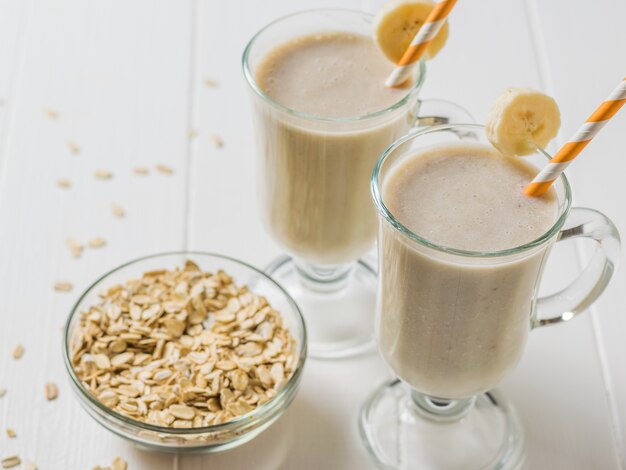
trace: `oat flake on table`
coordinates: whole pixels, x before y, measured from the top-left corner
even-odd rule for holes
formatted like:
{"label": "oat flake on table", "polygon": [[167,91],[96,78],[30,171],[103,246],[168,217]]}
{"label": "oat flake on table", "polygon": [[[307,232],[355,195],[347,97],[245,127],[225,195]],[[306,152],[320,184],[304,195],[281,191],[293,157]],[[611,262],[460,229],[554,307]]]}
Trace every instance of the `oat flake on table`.
{"label": "oat flake on table", "polygon": [[56,399],[58,396],[58,388],[56,384],[54,383],[47,383],[45,386],[45,396],[48,401],[52,401]]}
{"label": "oat flake on table", "polygon": [[157,171],[163,174],[168,175],[172,175],[174,172],[173,168],[172,168],[169,166],[162,164],[157,164],[156,167]]}
{"label": "oat flake on table", "polygon": [[67,189],[71,188],[72,184],[70,180],[66,178],[60,178],[57,180],[57,184],[60,188]]}
{"label": "oat flake on table", "polygon": [[113,216],[117,218],[121,218],[125,217],[126,214],[124,209],[121,205],[114,203],[111,206],[111,211]]}
{"label": "oat flake on table", "polygon": [[111,171],[103,169],[99,169],[94,172],[94,176],[98,179],[103,180],[108,180],[113,178],[113,174]]}
{"label": "oat flake on table", "polygon": [[135,167],[133,171],[136,175],[144,176],[149,174],[150,172],[149,168],[138,166],[140,167]]}
{"label": "oat flake on table", "polygon": [[127,462],[123,459],[120,457],[116,457],[113,461],[111,468],[113,470],[127,470]]}
{"label": "oat flake on table", "polygon": [[12,468],[16,467],[21,464],[21,460],[19,456],[17,455],[14,455],[3,458],[0,462],[2,465],[3,470],[4,469]]}
{"label": "oat flake on table", "polygon": [[70,152],[74,154],[79,154],[81,151],[80,147],[74,142],[73,141],[69,141],[67,145]]}
{"label": "oat flake on table", "polygon": [[105,246],[106,246],[106,240],[102,238],[98,237],[90,240],[89,239],[88,246],[91,248],[101,248]]}
{"label": "oat flake on table", "polygon": [[44,108],[43,111],[44,115],[49,118],[52,119],[58,119],[59,117],[59,112],[54,109],[50,108]]}
{"label": "oat flake on table", "polygon": [[66,241],[66,245],[68,248],[71,254],[74,258],[80,258],[82,254],[84,249],[84,245],[79,241],[73,238],[67,238]]}
{"label": "oat flake on table", "polygon": [[70,292],[73,288],[73,284],[69,282],[65,281],[59,281],[54,284],[54,290],[58,291],[59,292]]}
{"label": "oat flake on table", "polygon": [[217,134],[212,134],[211,137],[211,141],[212,145],[216,148],[222,148],[224,145],[223,139]]}
{"label": "oat flake on table", "polygon": [[16,345],[12,352],[12,357],[17,360],[21,359],[25,351],[24,346],[21,344],[17,344],[19,345]]}

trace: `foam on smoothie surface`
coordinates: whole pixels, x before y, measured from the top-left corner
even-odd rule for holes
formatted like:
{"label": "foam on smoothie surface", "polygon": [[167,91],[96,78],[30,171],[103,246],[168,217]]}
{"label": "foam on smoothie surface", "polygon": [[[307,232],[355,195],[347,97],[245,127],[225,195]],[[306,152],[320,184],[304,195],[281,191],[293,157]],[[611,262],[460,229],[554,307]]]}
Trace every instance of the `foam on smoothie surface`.
{"label": "foam on smoothie surface", "polygon": [[385,205],[400,222],[413,232],[430,241],[447,247],[476,251],[496,251],[516,247],[537,239],[555,223],[558,212],[557,198],[553,189],[541,198],[531,198],[524,196],[522,190],[537,173],[537,169],[519,157],[509,157],[502,155],[490,146],[479,144],[451,144],[421,151],[400,162],[388,179],[383,191]]}
{"label": "foam on smoothie surface", "polygon": [[393,68],[393,64],[384,57],[370,37],[342,32],[329,32],[295,38],[279,46],[268,53],[259,64],[256,75],[257,82],[263,91],[274,100],[284,106],[305,113],[329,118],[355,117],[383,110],[401,100],[409,92],[408,88],[391,89],[384,86],[385,80]]}

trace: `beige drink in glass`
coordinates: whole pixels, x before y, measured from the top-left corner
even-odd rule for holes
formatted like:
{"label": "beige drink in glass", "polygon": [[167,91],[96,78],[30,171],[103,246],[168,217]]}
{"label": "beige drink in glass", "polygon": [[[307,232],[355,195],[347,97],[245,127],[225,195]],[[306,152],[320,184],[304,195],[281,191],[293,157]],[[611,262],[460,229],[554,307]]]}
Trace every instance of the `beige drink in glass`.
{"label": "beige drink in glass", "polygon": [[[533,299],[550,245],[546,245],[524,256],[502,263],[474,264],[453,262],[407,244],[392,226],[383,225],[382,230],[381,315],[379,319],[379,347],[386,361],[400,378],[423,392],[436,397],[461,398],[477,394],[494,387],[519,359],[529,331]],[[521,158],[502,156],[487,144],[460,143],[438,146],[415,154],[398,164],[387,178],[382,190],[383,201],[388,209],[402,225],[438,245],[471,251],[493,252],[523,245],[538,238],[554,224],[558,216],[558,201],[553,189],[543,198],[526,198],[521,191],[536,173],[536,169]]]}
{"label": "beige drink in glass", "polygon": [[374,305],[377,280],[375,269],[360,258],[374,246],[378,218],[369,195],[369,176],[378,156],[385,148],[415,125],[423,122],[420,116],[428,116],[428,121],[472,122],[467,113],[449,102],[417,100],[424,79],[425,67],[423,61],[416,66],[414,77],[403,88],[391,89],[383,85],[393,66],[378,49],[372,38],[372,16],[357,11],[335,10],[314,10],[293,14],[271,23],[254,36],[246,48],[243,59],[244,74],[252,91],[253,113],[257,140],[260,214],[268,231],[289,255],[273,262],[266,270],[289,291],[303,311],[309,330],[309,354],[314,357],[337,357],[355,354],[373,346]]}
{"label": "beige drink in glass", "polygon": [[285,107],[317,118],[319,125],[311,125],[298,118],[272,111],[264,112],[257,124],[262,148],[266,149],[260,175],[262,212],[266,225],[278,242],[294,256],[307,263],[329,266],[351,264],[373,245],[377,224],[376,213],[369,197],[369,176],[378,157],[388,145],[407,131],[411,125],[410,107],[402,107],[377,118],[362,121],[354,119],[385,110],[404,99],[413,87],[391,89],[381,85],[394,66],[379,52],[371,37],[349,32],[324,32],[295,37],[269,51],[257,67],[255,77],[257,84],[269,98]]}
{"label": "beige drink in glass", "polygon": [[[518,468],[523,462],[523,437],[514,412],[498,392],[491,389],[517,364],[531,328],[568,320],[594,302],[608,283],[619,255],[619,235],[608,218],[591,209],[571,208],[570,186],[563,175],[542,198],[527,198],[522,191],[549,157],[541,148],[529,157],[505,157],[488,144],[483,125],[461,125],[437,126],[402,137],[382,154],[372,174],[372,194],[380,216],[379,245],[379,289],[376,324],[377,340],[382,357],[399,379],[383,384],[367,401],[360,416],[360,430],[367,448],[380,468]],[[598,248],[589,265],[571,285],[553,296],[537,297],[545,261],[554,242],[574,237],[586,237],[596,241]]]}

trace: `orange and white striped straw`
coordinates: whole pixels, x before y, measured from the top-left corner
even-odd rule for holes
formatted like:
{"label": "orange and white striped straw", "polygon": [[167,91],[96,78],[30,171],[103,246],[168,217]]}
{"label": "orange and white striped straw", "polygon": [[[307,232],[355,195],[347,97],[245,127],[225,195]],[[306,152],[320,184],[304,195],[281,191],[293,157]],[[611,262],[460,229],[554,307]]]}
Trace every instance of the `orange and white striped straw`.
{"label": "orange and white striped straw", "polygon": [[597,108],[574,135],[555,155],[524,190],[525,195],[535,197],[543,195],[568,166],[626,102],[626,76],[602,104]]}
{"label": "orange and white striped straw", "polygon": [[385,82],[386,87],[393,87],[401,85],[408,79],[414,65],[423,55],[431,42],[445,22],[447,17],[458,0],[439,0],[430,13],[425,22],[415,35],[410,44],[397,65]]}

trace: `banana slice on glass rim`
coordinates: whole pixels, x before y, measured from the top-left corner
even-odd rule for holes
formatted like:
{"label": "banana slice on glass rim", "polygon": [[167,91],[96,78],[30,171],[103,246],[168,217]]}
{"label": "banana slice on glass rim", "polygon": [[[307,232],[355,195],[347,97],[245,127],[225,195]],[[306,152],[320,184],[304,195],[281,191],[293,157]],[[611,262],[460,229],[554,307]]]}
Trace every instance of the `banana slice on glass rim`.
{"label": "banana slice on glass rim", "polygon": [[556,100],[545,94],[530,88],[509,88],[496,100],[488,114],[486,122],[486,131],[489,141],[503,154],[520,156],[532,154],[540,147],[544,147],[557,135],[561,122],[559,109]]}
{"label": "banana slice on glass rim", "polygon": [[[410,44],[413,38],[422,26],[434,7],[434,2],[430,0],[391,0],[381,9],[373,20],[374,39],[380,49],[389,60],[397,64]],[[447,20],[428,46],[425,58],[433,58],[443,47],[448,37],[448,25]]]}

